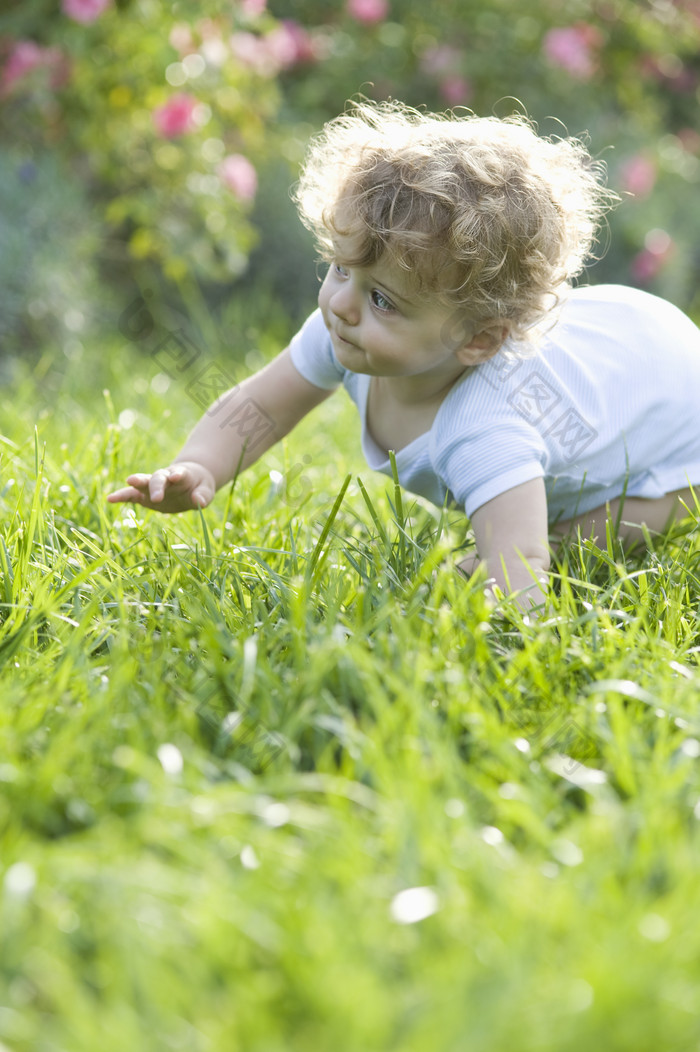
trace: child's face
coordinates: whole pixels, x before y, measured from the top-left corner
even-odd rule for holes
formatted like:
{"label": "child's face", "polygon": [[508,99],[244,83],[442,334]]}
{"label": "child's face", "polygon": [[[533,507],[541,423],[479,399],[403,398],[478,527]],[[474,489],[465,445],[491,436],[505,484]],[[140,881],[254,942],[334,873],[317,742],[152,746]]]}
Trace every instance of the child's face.
{"label": "child's face", "polygon": [[335,241],[337,253],[335,261],[331,264],[319,294],[319,305],[340,365],[354,372],[384,377],[420,376],[424,380],[454,380],[469,365],[490,356],[476,350],[465,352],[476,328],[467,326],[454,310],[438,302],[434,296],[418,291],[409,274],[385,256],[366,268],[343,264],[343,258],[352,258],[350,238],[337,237]]}

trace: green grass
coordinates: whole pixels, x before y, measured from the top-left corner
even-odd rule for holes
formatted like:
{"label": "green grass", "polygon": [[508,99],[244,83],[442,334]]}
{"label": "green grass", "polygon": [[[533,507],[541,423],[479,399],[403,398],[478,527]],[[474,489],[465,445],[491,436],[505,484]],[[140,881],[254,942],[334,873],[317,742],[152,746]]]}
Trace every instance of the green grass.
{"label": "green grass", "polygon": [[586,543],[572,547],[554,585],[548,617],[531,624],[506,602],[489,611],[477,582],[460,581],[452,569],[465,524],[457,514],[442,517],[363,469],[353,411],[338,394],[204,513],[170,518],[105,505],[104,494],[131,470],[167,461],[198,414],[181,385],[152,392],[153,361],[117,344],[89,363],[48,355],[32,368],[19,365],[5,379],[1,474],[0,634],[0,1049],[15,1052],[153,1052],[180,1048],[193,1052],[441,1052],[689,1050],[700,1047],[700,844],[699,583],[697,530],[670,538],[636,561]]}

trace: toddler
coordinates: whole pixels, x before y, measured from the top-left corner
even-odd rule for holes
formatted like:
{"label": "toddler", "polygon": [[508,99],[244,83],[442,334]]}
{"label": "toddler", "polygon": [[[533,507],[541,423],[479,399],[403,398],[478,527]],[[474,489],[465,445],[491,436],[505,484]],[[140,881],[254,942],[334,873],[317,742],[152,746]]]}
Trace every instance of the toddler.
{"label": "toddler", "polygon": [[[543,139],[523,117],[503,119],[422,113],[398,103],[362,103],[329,123],[312,143],[295,195],[303,222],[312,230],[328,268],[315,311],[279,357],[219,399],[202,417],[171,466],[133,476],[109,498],[171,513],[208,505],[215,493],[342,385],[359,408],[364,456],[372,468],[390,475],[389,451],[394,451],[401,485],[437,504],[456,502],[471,520],[479,558],[498,587],[540,600],[550,557],[549,539],[580,528],[585,536],[604,537],[607,515],[617,520],[620,537],[629,540],[663,529],[693,501],[689,487],[700,482],[700,330],[673,305],[643,292],[622,286],[571,287],[591,253],[600,220],[616,196],[603,188],[601,170],[577,139]],[[239,429],[226,424],[251,405],[270,425],[252,447]],[[460,565],[468,573],[475,560]]]}

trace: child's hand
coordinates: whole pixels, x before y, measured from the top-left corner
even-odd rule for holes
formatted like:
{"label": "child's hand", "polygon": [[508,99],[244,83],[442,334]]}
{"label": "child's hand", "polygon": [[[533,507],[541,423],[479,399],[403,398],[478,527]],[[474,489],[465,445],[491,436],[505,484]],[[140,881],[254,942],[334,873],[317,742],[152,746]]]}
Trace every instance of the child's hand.
{"label": "child's hand", "polygon": [[137,503],[147,508],[165,513],[174,513],[206,507],[214,497],[216,489],[214,477],[208,469],[196,462],[181,462],[156,471],[152,474],[133,474],[127,478],[128,486],[108,495],[107,500],[112,503],[125,502]]}

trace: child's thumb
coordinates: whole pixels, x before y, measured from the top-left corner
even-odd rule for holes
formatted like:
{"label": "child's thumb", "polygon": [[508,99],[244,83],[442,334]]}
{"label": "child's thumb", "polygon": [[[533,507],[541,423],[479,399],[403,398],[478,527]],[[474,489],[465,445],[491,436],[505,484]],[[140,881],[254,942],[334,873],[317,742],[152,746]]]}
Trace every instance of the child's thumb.
{"label": "child's thumb", "polygon": [[201,484],[192,491],[191,498],[194,505],[202,508],[207,506],[213,498],[214,494],[212,490],[205,484]]}

